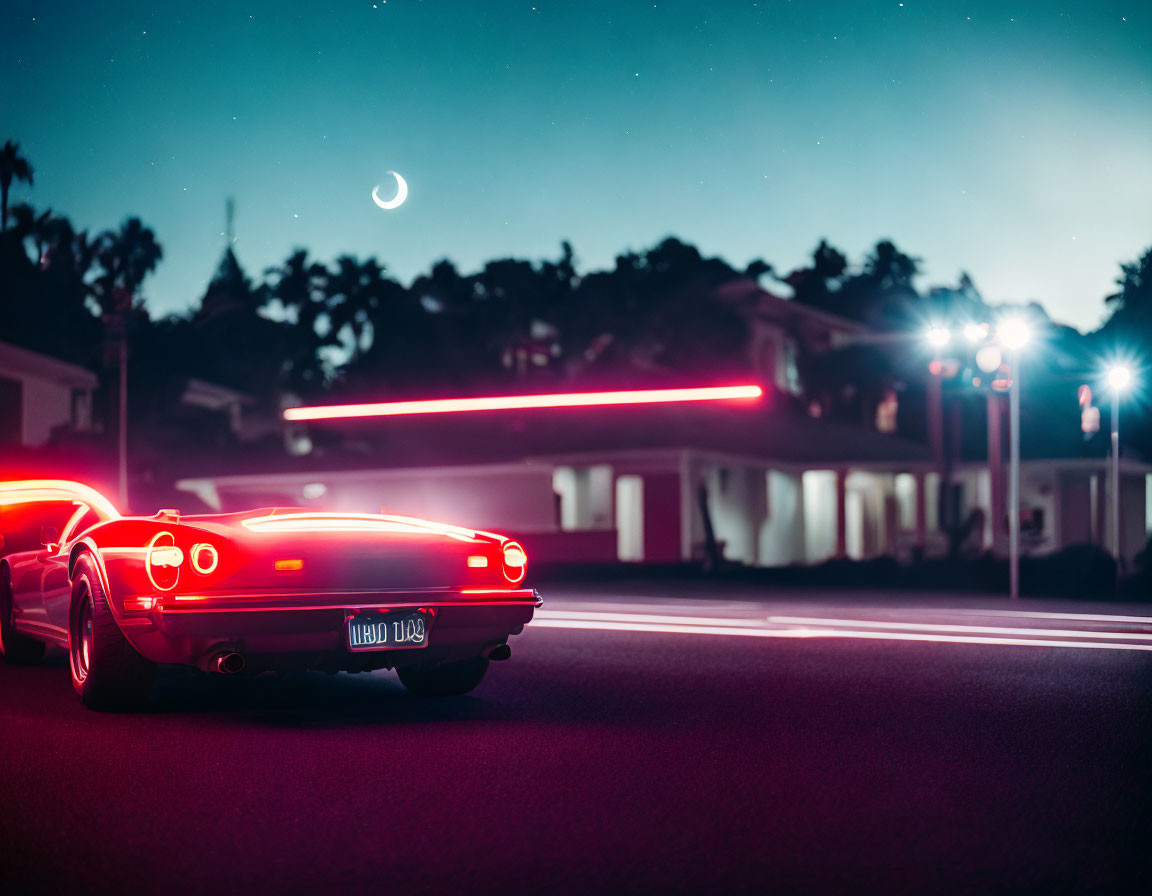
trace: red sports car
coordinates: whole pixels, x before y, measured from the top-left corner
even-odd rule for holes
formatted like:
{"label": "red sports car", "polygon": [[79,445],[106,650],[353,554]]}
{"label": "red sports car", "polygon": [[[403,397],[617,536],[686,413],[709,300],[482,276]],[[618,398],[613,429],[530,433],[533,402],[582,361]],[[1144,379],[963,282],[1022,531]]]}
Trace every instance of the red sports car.
{"label": "red sports car", "polygon": [[504,536],[401,516],[319,512],[298,508],[267,508],[248,512],[187,515],[168,509],[149,517],[124,517],[96,490],[68,480],[0,482],[0,552],[8,551],[0,562],[0,647],[7,663],[36,663],[49,643],[68,649],[73,686],[85,705],[101,709],[126,708],[146,700],[157,663],[183,664],[228,674],[287,669],[354,671],[395,668],[402,683],[417,695],[460,695],[478,686],[490,662],[509,658],[508,637],[520,633],[541,601],[534,590],[523,587],[527,560],[524,549]]}

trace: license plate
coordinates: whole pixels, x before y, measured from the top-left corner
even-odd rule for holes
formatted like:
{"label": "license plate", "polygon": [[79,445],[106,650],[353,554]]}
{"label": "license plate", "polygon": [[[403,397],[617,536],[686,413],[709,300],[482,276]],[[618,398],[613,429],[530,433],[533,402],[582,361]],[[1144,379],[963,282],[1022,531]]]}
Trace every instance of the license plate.
{"label": "license plate", "polygon": [[362,613],[348,617],[347,623],[347,644],[351,651],[422,648],[427,645],[427,620],[425,614],[420,612]]}

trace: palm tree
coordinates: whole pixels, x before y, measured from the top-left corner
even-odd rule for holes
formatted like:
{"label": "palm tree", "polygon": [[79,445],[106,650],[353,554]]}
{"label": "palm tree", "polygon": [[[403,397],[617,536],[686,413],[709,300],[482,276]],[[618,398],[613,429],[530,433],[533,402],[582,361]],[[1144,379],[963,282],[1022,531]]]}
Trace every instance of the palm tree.
{"label": "palm tree", "polygon": [[296,249],[281,266],[268,268],[264,275],[275,279],[267,285],[265,297],[270,300],[278,300],[285,310],[295,315],[295,322],[306,331],[314,333],[318,321],[326,310],[325,287],[328,272],[321,263],[308,261],[307,250]]}
{"label": "palm tree", "polygon": [[287,374],[291,387],[298,390],[318,388],[324,382],[325,370],[319,351],[323,346],[338,342],[330,332],[324,337],[320,336],[318,326],[322,318],[326,319],[328,312],[326,289],[329,273],[323,265],[308,259],[306,250],[296,249],[281,266],[267,269],[264,274],[271,279],[262,286],[262,295],[266,302],[277,301],[289,315],[294,316],[293,341]]}
{"label": "palm tree", "polygon": [[105,314],[129,310],[123,306],[126,302],[130,306],[144,280],[156,267],[163,256],[162,248],[156,239],[155,233],[136,217],[126,219],[118,231],[106,231],[97,237],[95,255],[100,274],[93,283],[95,296]]}
{"label": "palm tree", "polygon": [[13,179],[32,185],[33,181],[33,168],[26,158],[20,155],[18,144],[7,140],[0,152],[0,233],[6,232],[7,226],[9,192]]}
{"label": "palm tree", "polygon": [[[50,246],[56,242],[58,237],[65,236],[61,227],[65,227],[70,231],[71,225],[67,219],[54,216],[50,208],[39,213],[28,203],[20,203],[13,206],[9,213],[12,220],[12,227],[9,232],[25,247],[30,239],[35,247],[34,263],[44,268],[46,255]],[[70,239],[70,233],[66,236]]]}
{"label": "palm tree", "polygon": [[381,303],[385,280],[385,268],[373,257],[362,262],[351,256],[342,256],[336,260],[336,269],[327,277],[327,293],[332,334],[339,334],[346,329],[349,334],[350,347],[349,363],[355,362],[370,345],[373,331],[372,321]]}
{"label": "palm tree", "polygon": [[119,424],[118,429],[119,457],[119,497],[122,505],[128,506],[127,432],[127,367],[128,351],[127,328],[135,297],[144,279],[155,269],[163,254],[153,232],[136,217],[125,219],[119,230],[102,233],[96,240],[95,257],[100,272],[92,284],[93,293],[103,312],[108,326],[119,347]]}

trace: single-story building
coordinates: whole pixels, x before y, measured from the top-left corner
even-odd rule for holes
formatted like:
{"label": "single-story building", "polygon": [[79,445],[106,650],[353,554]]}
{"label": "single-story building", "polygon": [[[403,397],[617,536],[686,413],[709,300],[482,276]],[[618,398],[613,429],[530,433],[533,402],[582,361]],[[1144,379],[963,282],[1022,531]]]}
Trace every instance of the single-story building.
{"label": "single-story building", "polygon": [[0,341],[0,444],[33,447],[45,444],[56,430],[66,427],[78,432],[86,432],[92,429],[92,398],[99,382],[96,374],[86,368]]}

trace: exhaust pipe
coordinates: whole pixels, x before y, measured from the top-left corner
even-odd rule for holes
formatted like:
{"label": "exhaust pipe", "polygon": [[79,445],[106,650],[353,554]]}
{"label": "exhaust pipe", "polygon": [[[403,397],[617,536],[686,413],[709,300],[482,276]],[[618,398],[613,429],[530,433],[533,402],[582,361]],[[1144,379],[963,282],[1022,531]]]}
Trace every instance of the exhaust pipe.
{"label": "exhaust pipe", "polygon": [[220,655],[216,659],[214,665],[215,670],[224,674],[237,674],[243,671],[245,667],[245,662],[244,658],[241,654],[233,652]]}
{"label": "exhaust pipe", "polygon": [[488,659],[496,662],[508,660],[511,656],[511,648],[506,644],[502,644],[492,649],[488,656]]}

